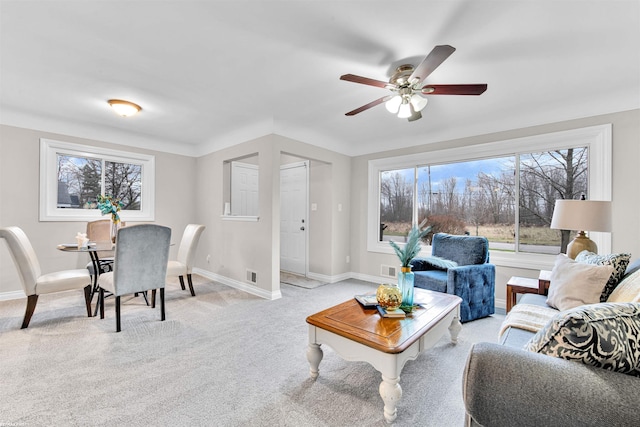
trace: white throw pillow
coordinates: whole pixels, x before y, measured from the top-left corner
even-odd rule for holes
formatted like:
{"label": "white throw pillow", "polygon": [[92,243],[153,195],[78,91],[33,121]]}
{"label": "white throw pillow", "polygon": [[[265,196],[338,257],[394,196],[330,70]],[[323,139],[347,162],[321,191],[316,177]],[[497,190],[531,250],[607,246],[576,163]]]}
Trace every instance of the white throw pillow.
{"label": "white throw pillow", "polygon": [[624,302],[640,302],[640,270],[637,270],[622,281],[621,281],[608,298],[607,302],[619,303]]}
{"label": "white throw pillow", "polygon": [[577,307],[586,304],[594,304],[600,302],[600,296],[610,276],[613,271],[613,267],[609,265],[592,265],[579,263],[569,258],[563,254],[559,254],[556,259],[551,275],[547,301],[548,305],[562,311]]}

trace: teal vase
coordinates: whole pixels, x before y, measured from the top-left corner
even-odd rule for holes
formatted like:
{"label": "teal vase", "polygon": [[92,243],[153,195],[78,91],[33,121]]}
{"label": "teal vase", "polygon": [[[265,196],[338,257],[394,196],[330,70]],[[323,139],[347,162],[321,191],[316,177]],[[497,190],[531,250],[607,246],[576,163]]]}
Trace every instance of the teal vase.
{"label": "teal vase", "polygon": [[399,307],[405,311],[411,311],[413,307],[414,303],[414,274],[409,267],[402,267],[401,272],[398,273],[398,286],[400,287],[402,294],[402,300],[401,307]]}

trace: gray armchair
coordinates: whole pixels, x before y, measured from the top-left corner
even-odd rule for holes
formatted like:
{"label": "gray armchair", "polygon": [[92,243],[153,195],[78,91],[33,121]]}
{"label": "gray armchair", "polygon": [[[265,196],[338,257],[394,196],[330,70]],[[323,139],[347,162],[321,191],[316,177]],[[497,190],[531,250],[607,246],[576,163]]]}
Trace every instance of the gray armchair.
{"label": "gray armchair", "polygon": [[463,300],[460,307],[461,313],[461,322],[465,322],[488,316],[495,312],[495,266],[489,263],[489,246],[488,241],[485,237],[473,236],[456,236],[443,233],[438,233],[433,236],[432,243],[432,257],[416,258],[411,263],[415,278],[414,285],[420,288],[457,295]]}
{"label": "gray armchair", "polygon": [[104,292],[109,290],[115,297],[116,325],[116,331],[121,332],[120,309],[120,297],[124,295],[160,289],[161,320],[165,321],[165,309],[164,292],[171,234],[171,228],[152,224],[139,224],[119,229],[117,236],[113,271],[101,274],[98,279],[98,284],[100,288],[99,302],[101,319],[104,319]]}

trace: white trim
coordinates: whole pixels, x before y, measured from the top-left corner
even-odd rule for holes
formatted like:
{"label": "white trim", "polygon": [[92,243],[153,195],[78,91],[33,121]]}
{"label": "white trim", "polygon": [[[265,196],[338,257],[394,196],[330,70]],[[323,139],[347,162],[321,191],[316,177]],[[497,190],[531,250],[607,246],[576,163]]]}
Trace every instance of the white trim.
{"label": "white trim", "polygon": [[263,298],[270,300],[275,300],[282,297],[280,290],[270,292],[261,288],[233,279],[205,270],[198,268],[194,268],[193,273],[200,275],[211,280],[248,293]]}
{"label": "white trim", "polygon": [[21,291],[12,291],[4,292],[0,293],[0,301],[5,301],[26,298],[26,293],[25,295],[24,291],[20,290]]}
{"label": "white trim", "polygon": [[260,216],[250,216],[228,215],[221,215],[221,219],[224,221],[240,221],[251,222],[255,222],[259,221]]}
{"label": "white trim", "polygon": [[[379,175],[381,171],[414,167],[418,165],[454,162],[510,155],[570,148],[580,146],[589,148],[589,199],[611,201],[612,191],[612,124],[601,125],[537,135],[470,146],[433,151],[380,159],[370,160],[368,166],[367,245],[368,252],[394,254],[392,248],[385,242],[378,242],[379,228]],[[491,255],[491,262],[497,265],[506,266],[549,269],[553,264],[553,256],[524,253],[502,253],[493,251]],[[588,235],[597,245],[601,253],[611,253],[611,233],[593,233]],[[420,255],[430,255],[430,247],[425,247]]]}
{"label": "white trim", "polygon": [[57,154],[61,152],[86,157],[99,158],[119,162],[142,165],[141,211],[121,211],[122,221],[155,221],[155,156],[138,153],[127,152],[92,146],[64,142],[40,138],[40,174],[39,217],[40,221],[89,221],[101,218],[101,214],[98,209],[57,209]]}

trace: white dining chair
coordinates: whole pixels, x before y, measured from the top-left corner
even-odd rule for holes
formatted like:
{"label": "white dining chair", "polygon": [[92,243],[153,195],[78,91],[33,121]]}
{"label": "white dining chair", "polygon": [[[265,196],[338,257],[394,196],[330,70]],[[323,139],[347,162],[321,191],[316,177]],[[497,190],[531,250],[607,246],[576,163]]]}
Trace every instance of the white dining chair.
{"label": "white dining chair", "polygon": [[173,260],[169,261],[167,269],[167,277],[178,277],[182,290],[185,290],[184,277],[186,275],[191,296],[195,296],[192,280],[192,272],[196,250],[200,237],[205,228],[205,225],[195,224],[188,224],[185,229],[183,235],[179,248],[177,256],[177,260]]}
{"label": "white dining chair", "polygon": [[120,308],[122,295],[144,293],[149,290],[160,289],[161,311],[161,320],[165,321],[165,312],[164,289],[166,278],[170,241],[171,229],[167,227],[153,224],[140,224],[121,228],[118,232],[116,242],[113,271],[104,273],[98,277],[100,318],[104,318],[105,291],[111,292],[115,297],[116,331],[121,332]]}
{"label": "white dining chair", "polygon": [[46,274],[42,274],[40,265],[35,252],[27,236],[21,228],[14,226],[0,228],[0,237],[5,239],[21,280],[24,293],[27,297],[27,305],[21,329],[28,327],[37,303],[39,295],[59,292],[83,288],[88,318],[91,317],[91,279],[87,269],[64,270]]}

